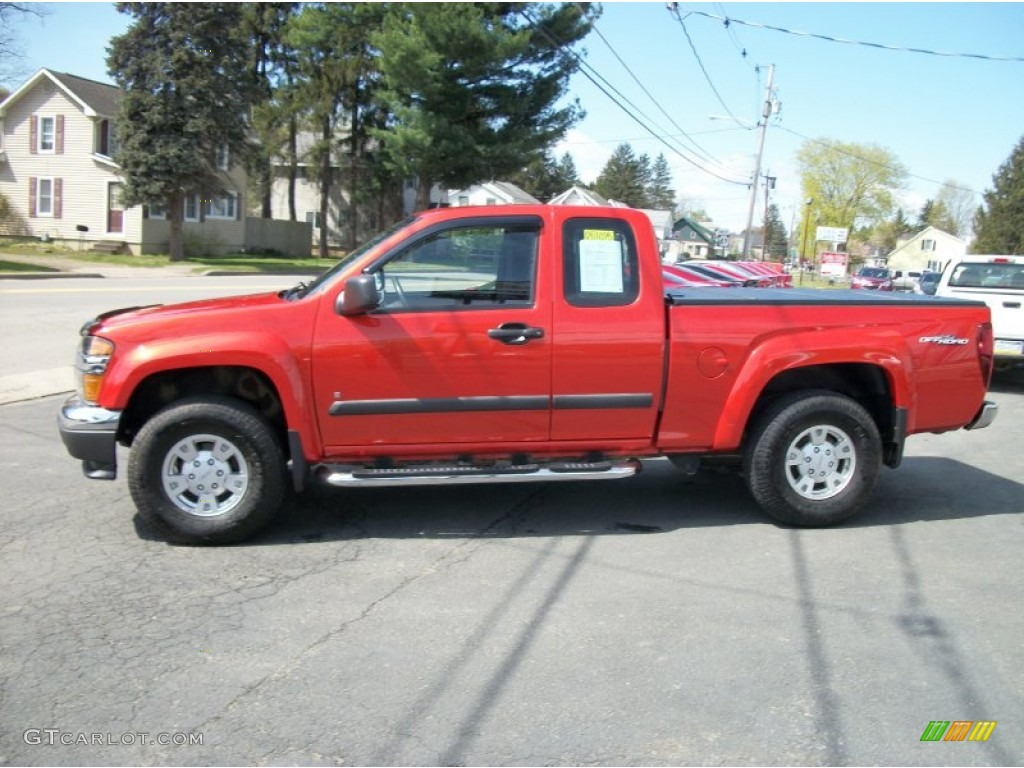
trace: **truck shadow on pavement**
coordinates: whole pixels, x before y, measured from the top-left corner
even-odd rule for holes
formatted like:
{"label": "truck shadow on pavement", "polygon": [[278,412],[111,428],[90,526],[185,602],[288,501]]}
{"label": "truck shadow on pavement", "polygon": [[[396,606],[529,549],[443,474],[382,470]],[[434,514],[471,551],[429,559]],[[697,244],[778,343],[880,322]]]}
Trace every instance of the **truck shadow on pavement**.
{"label": "truck shadow on pavement", "polygon": [[[311,543],[373,538],[428,539],[505,538],[613,535],[649,535],[689,528],[747,525],[781,526],[770,520],[754,503],[738,473],[706,472],[689,479],[664,460],[645,461],[644,471],[636,478],[621,481],[341,490],[314,486],[293,502],[274,525],[245,544],[256,546]],[[954,460],[940,457],[908,457],[897,471],[883,470],[870,501],[856,517],[832,530],[1023,513],[1024,485]],[[156,538],[136,515],[136,530],[144,539]]]}

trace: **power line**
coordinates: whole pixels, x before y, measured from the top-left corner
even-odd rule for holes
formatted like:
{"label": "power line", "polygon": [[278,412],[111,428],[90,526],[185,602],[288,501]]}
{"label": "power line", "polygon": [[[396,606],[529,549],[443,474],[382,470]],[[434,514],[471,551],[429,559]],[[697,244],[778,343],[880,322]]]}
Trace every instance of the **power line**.
{"label": "power line", "polygon": [[[596,87],[628,116],[642,128],[668,148],[672,152],[694,167],[722,181],[732,184],[746,186],[747,181],[738,181],[727,178],[706,167],[683,152],[677,147],[671,144],[627,108],[609,92],[608,87],[617,93],[638,112],[643,113],[593,68],[542,25],[533,19],[522,7],[519,12],[536,31],[543,35],[552,43],[565,49],[568,54],[574,58],[580,67],[579,71]],[[603,86],[598,79],[607,84],[608,88]]]}
{"label": "power line", "polygon": [[968,58],[980,60],[1023,63],[1024,57],[1011,56],[1005,57],[971,53],[937,51],[923,48],[898,46],[840,38],[833,36],[796,30],[755,22],[746,21],[726,16],[721,16],[697,10],[689,11],[687,15],[698,15],[714,20],[722,21],[727,27],[732,24],[738,24],[754,28],[764,29],[797,36],[808,37],[835,43],[868,47],[890,51],[922,54],[942,57],[959,58]]}
{"label": "power line", "polygon": [[727,105],[714,84],[698,52],[690,34],[686,27],[684,20],[679,11],[676,3],[670,3],[668,7],[670,12],[678,22],[686,38],[700,69],[713,93],[724,110],[740,125],[747,125],[736,116]]}
{"label": "power line", "polygon": [[605,44],[619,62],[641,89],[669,121],[679,132],[678,136],[685,138],[698,153],[707,161],[717,165],[721,165],[717,159],[710,155],[710,153],[694,140],[690,136],[669,114],[655,98],[599,30],[595,23],[591,28]]}

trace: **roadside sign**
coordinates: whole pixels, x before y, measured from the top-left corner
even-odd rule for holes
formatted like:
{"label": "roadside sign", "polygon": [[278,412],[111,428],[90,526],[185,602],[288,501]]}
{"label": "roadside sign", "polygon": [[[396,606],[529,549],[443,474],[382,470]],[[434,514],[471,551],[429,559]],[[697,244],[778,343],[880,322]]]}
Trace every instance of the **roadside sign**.
{"label": "roadside sign", "polygon": [[821,226],[816,227],[816,241],[827,241],[836,243],[847,242],[848,238],[848,228],[844,228]]}
{"label": "roadside sign", "polygon": [[839,252],[823,252],[819,254],[820,264],[820,272],[822,276],[829,277],[841,277],[847,275],[848,259],[848,254]]}

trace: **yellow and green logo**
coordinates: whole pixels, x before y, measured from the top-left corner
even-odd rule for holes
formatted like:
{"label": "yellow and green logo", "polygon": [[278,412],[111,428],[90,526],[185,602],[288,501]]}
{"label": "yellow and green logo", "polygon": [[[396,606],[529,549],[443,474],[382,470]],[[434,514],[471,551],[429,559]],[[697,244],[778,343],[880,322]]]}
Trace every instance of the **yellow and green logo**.
{"label": "yellow and green logo", "polygon": [[987,741],[997,725],[997,721],[930,721],[922,734],[920,741]]}

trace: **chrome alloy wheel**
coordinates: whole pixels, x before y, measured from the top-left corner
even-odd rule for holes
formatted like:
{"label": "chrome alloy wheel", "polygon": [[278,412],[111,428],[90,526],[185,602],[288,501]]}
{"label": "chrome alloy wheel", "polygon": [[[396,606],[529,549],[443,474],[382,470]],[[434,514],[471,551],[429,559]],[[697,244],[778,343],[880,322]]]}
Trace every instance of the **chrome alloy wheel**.
{"label": "chrome alloy wheel", "polygon": [[229,440],[212,434],[199,434],[189,436],[174,444],[165,457],[161,472],[163,488],[169,500],[184,512],[201,517],[212,517],[228,513],[242,500],[249,486],[249,468],[239,448]]}
{"label": "chrome alloy wheel", "polygon": [[854,443],[844,431],[833,425],[817,425],[804,430],[795,438],[787,449],[785,474],[791,488],[802,497],[811,500],[821,500],[831,498],[844,490],[855,476],[856,464],[856,452]]}

